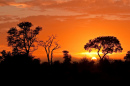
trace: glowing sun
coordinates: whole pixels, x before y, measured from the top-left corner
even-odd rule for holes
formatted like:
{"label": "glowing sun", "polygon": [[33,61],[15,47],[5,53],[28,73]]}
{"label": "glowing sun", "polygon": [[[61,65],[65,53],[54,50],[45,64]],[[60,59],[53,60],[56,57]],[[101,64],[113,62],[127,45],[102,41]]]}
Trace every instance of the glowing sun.
{"label": "glowing sun", "polygon": [[91,60],[97,60],[97,58],[96,57],[92,57]]}

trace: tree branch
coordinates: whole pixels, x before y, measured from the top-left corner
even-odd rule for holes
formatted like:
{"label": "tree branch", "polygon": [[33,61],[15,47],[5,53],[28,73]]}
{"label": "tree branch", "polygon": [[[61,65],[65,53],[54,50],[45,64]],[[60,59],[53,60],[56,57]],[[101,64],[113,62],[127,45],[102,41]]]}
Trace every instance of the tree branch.
{"label": "tree branch", "polygon": [[99,59],[102,59],[99,53],[101,49],[101,45],[100,47],[97,53],[99,54],[97,55],[101,58]]}
{"label": "tree branch", "polygon": [[103,57],[102,56],[102,60],[108,53],[109,52],[105,53]]}

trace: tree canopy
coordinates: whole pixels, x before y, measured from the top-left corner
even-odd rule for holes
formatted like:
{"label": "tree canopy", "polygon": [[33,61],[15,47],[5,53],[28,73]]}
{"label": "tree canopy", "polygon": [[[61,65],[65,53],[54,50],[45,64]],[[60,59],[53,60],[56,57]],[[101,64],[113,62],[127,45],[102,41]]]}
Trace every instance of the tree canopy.
{"label": "tree canopy", "polygon": [[[101,36],[94,39],[90,40],[89,41],[84,47],[85,50],[89,50],[91,53],[92,49],[93,48],[94,48],[98,50],[97,52],[99,57],[101,58],[99,59],[104,59],[104,58],[108,53],[112,54],[113,52],[117,53],[118,52],[122,52],[123,48],[121,46],[120,42],[116,37],[112,36]],[[104,55],[101,57],[101,55],[99,53],[101,50]]]}
{"label": "tree canopy", "polygon": [[13,53],[15,54],[20,53],[24,53],[28,55],[29,55],[29,52],[31,52],[35,50],[35,46],[34,43],[36,40],[36,35],[38,35],[40,30],[42,30],[42,27],[39,27],[39,26],[34,29],[35,30],[31,29],[29,29],[33,26],[31,22],[22,22],[18,24],[18,27],[21,29],[17,29],[16,27],[9,28],[11,29],[6,33],[8,33],[7,42],[8,40],[8,45],[13,47]]}

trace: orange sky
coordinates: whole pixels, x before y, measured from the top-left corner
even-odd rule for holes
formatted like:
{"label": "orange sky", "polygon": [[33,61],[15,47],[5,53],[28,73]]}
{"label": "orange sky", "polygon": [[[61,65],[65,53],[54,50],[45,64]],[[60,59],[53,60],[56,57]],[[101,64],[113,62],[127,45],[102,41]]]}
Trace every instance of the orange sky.
{"label": "orange sky", "polygon": [[[6,32],[11,28],[9,27],[16,27],[17,24],[22,21],[27,21],[31,22],[34,26],[33,28],[37,26],[42,26],[43,28],[38,37],[39,39],[44,40],[50,35],[55,34],[57,35],[57,40],[59,40],[59,44],[61,45],[61,48],[56,51],[55,52],[55,58],[58,53],[62,54],[62,50],[68,50],[72,56],[77,57],[81,57],[86,56],[81,54],[81,53],[85,52],[84,47],[85,44],[91,39],[95,38],[99,36],[116,36],[120,41],[123,48],[123,52],[121,54],[117,54],[109,55],[109,57],[122,58],[123,58],[127,51],[130,50],[130,39],[129,41],[130,35],[129,36],[130,30],[130,0],[0,0],[0,40],[1,38],[0,46],[0,50],[4,49],[9,50],[7,46],[6,38],[7,36]],[[38,47],[40,48],[33,54],[38,55],[39,55],[39,57],[45,56],[44,50],[42,47]],[[95,56],[94,53],[91,57]]]}

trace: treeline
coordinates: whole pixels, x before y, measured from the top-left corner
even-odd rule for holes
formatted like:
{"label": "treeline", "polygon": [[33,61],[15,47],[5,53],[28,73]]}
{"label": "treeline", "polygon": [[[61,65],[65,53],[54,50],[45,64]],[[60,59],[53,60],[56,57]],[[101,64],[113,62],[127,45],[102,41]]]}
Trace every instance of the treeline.
{"label": "treeline", "polygon": [[86,58],[81,59],[79,62],[72,62],[71,59],[67,60],[68,58],[64,56],[64,60],[63,62],[57,61],[55,61],[51,64],[47,62],[40,63],[40,60],[38,59],[34,59],[34,57],[25,55],[10,56],[10,54],[6,53],[8,54],[3,55],[2,59],[3,58],[4,59],[0,64],[1,76],[8,78],[14,77],[18,79],[19,78],[24,78],[24,80],[33,80],[33,81],[37,80],[52,81],[69,82],[73,82],[77,81],[77,82],[81,81],[85,82],[94,81],[102,81],[106,82],[115,81],[129,81],[130,73],[130,62],[128,61],[117,60],[113,60],[111,61],[107,59],[101,60],[97,63],[93,62],[95,61],[90,61]]}

